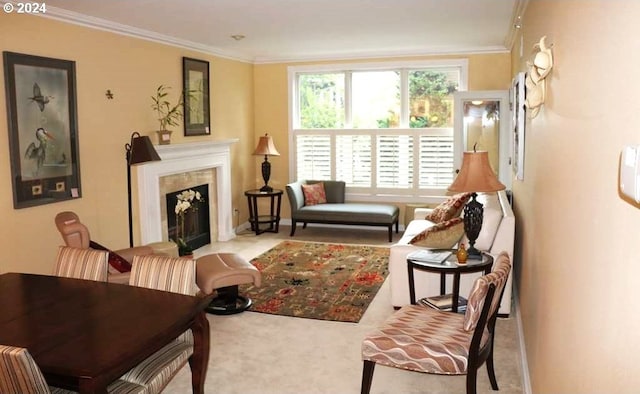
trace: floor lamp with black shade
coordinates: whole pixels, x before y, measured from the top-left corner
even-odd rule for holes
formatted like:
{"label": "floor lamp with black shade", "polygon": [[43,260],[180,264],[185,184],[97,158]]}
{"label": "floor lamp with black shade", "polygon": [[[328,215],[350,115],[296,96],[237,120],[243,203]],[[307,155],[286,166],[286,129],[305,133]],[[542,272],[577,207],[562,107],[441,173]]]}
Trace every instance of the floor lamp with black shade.
{"label": "floor lamp with black shade", "polygon": [[160,158],[148,136],[142,136],[137,132],[133,132],[131,136],[130,143],[125,144],[127,167],[127,181],[128,203],[128,219],[129,241],[129,247],[133,247],[132,204],[131,177],[131,166],[134,165],[152,161],[160,161]]}
{"label": "floor lamp with black shade", "polygon": [[473,151],[463,152],[463,159],[461,169],[453,183],[449,186],[448,190],[454,192],[472,192],[472,199],[464,206],[464,227],[470,246],[468,250],[468,258],[473,259],[481,258],[481,252],[475,248],[474,244],[480,233],[482,227],[483,217],[483,205],[476,200],[477,192],[497,192],[506,188],[497,178],[490,165],[487,151],[475,151],[475,146]]}

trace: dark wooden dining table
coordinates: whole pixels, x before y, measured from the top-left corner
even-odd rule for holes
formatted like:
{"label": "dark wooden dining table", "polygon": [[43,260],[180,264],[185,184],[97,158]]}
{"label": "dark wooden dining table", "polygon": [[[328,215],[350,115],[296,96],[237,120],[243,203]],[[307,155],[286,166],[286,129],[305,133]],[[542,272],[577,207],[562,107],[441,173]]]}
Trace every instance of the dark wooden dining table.
{"label": "dark wooden dining table", "polygon": [[105,393],[108,385],[188,329],[192,329],[194,340],[194,352],[189,363],[191,367],[193,393],[203,393],[209,354],[209,325],[204,310],[211,298],[195,297],[127,285],[22,273],[5,273],[0,276],[0,344],[27,348],[42,371],[49,384],[85,393]]}

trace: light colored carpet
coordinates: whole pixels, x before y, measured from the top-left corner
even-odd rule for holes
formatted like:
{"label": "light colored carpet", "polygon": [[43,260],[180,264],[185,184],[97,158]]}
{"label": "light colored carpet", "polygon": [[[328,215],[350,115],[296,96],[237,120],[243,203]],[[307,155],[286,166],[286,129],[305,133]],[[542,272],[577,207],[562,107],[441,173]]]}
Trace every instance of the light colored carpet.
{"label": "light colored carpet", "polygon": [[[205,389],[205,393],[240,394],[359,393],[362,369],[360,349],[362,339],[367,333],[386,319],[394,311],[390,304],[389,281],[388,278],[358,324],[315,320],[247,312],[229,316],[208,315],[211,331],[211,351]],[[377,365],[373,379],[371,394],[430,393],[465,393],[465,376],[440,376],[417,373]],[[494,359],[498,383],[502,394],[522,393],[522,376],[515,318],[498,319]],[[242,231],[234,241],[213,244],[197,251],[196,256],[217,252],[235,252],[250,260],[284,239],[289,239],[289,226],[281,226],[279,234],[264,233],[258,236],[248,231]],[[310,225],[306,230],[298,229],[292,239],[322,242],[339,242],[389,246],[385,231],[374,230],[322,228]],[[170,394],[191,393],[191,373],[187,364],[170,383],[164,392]],[[493,393],[484,366],[479,370],[477,383],[478,393]],[[400,237],[394,234],[394,242]]]}

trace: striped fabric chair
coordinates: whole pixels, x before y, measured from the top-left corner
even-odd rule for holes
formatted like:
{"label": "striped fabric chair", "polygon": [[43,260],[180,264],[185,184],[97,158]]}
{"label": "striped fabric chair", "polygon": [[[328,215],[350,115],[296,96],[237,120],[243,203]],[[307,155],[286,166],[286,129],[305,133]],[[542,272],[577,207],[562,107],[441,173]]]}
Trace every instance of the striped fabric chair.
{"label": "striped fabric chair", "polygon": [[475,394],[477,370],[486,362],[488,374],[493,390],[498,390],[493,363],[493,344],[497,312],[505,285],[511,268],[511,263],[507,253],[503,252],[497,258],[492,272],[477,279],[469,295],[465,315],[442,311],[419,305],[406,305],[396,312],[379,328],[371,333],[363,340],[362,347],[363,371],[361,393],[369,393],[371,386],[375,364],[379,364],[403,369],[427,373],[447,375],[466,375],[466,390],[468,394]]}
{"label": "striped fabric chair", "polygon": [[[195,260],[184,258],[174,258],[163,256],[150,255],[146,256],[134,256],[129,285],[143,287],[188,295],[195,295],[197,290],[195,278],[196,267]],[[119,379],[146,387],[145,393],[160,393],[175,375],[186,363],[193,353],[193,335],[189,330],[132,369]]]}
{"label": "striped fabric chair", "polygon": [[[0,345],[0,393],[5,394],[70,394],[75,392],[48,386],[40,369],[26,348]],[[108,386],[108,393],[129,394],[141,394],[145,392],[145,388],[141,386],[120,380],[117,381]]]}
{"label": "striped fabric chair", "polygon": [[39,368],[27,350],[27,349],[9,346],[0,345],[0,392],[8,394],[12,393],[21,394],[31,394],[50,393],[49,388]]}
{"label": "striped fabric chair", "polygon": [[54,273],[55,276],[106,282],[108,274],[108,252],[91,249],[81,249],[64,246],[60,246],[58,251]]}

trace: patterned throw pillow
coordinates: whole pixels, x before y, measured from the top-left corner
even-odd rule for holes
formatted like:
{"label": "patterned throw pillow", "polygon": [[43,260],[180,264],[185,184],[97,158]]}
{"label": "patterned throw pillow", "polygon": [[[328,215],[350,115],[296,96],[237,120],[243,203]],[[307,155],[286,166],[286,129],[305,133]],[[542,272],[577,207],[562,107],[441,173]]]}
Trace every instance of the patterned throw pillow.
{"label": "patterned throw pillow", "polygon": [[323,181],[318,183],[310,184],[303,184],[302,188],[305,200],[305,204],[307,206],[320,204],[327,203],[326,195]]}
{"label": "patterned throw pillow", "polygon": [[460,193],[452,196],[432,210],[430,213],[425,216],[425,219],[435,223],[440,223],[451,219],[460,216],[465,204],[467,203],[472,193],[468,192]]}
{"label": "patterned throw pillow", "polygon": [[463,219],[459,217],[454,218],[434,225],[418,234],[411,239],[408,243],[418,246],[430,248],[447,249],[452,248],[460,239],[464,233],[464,226]]}

